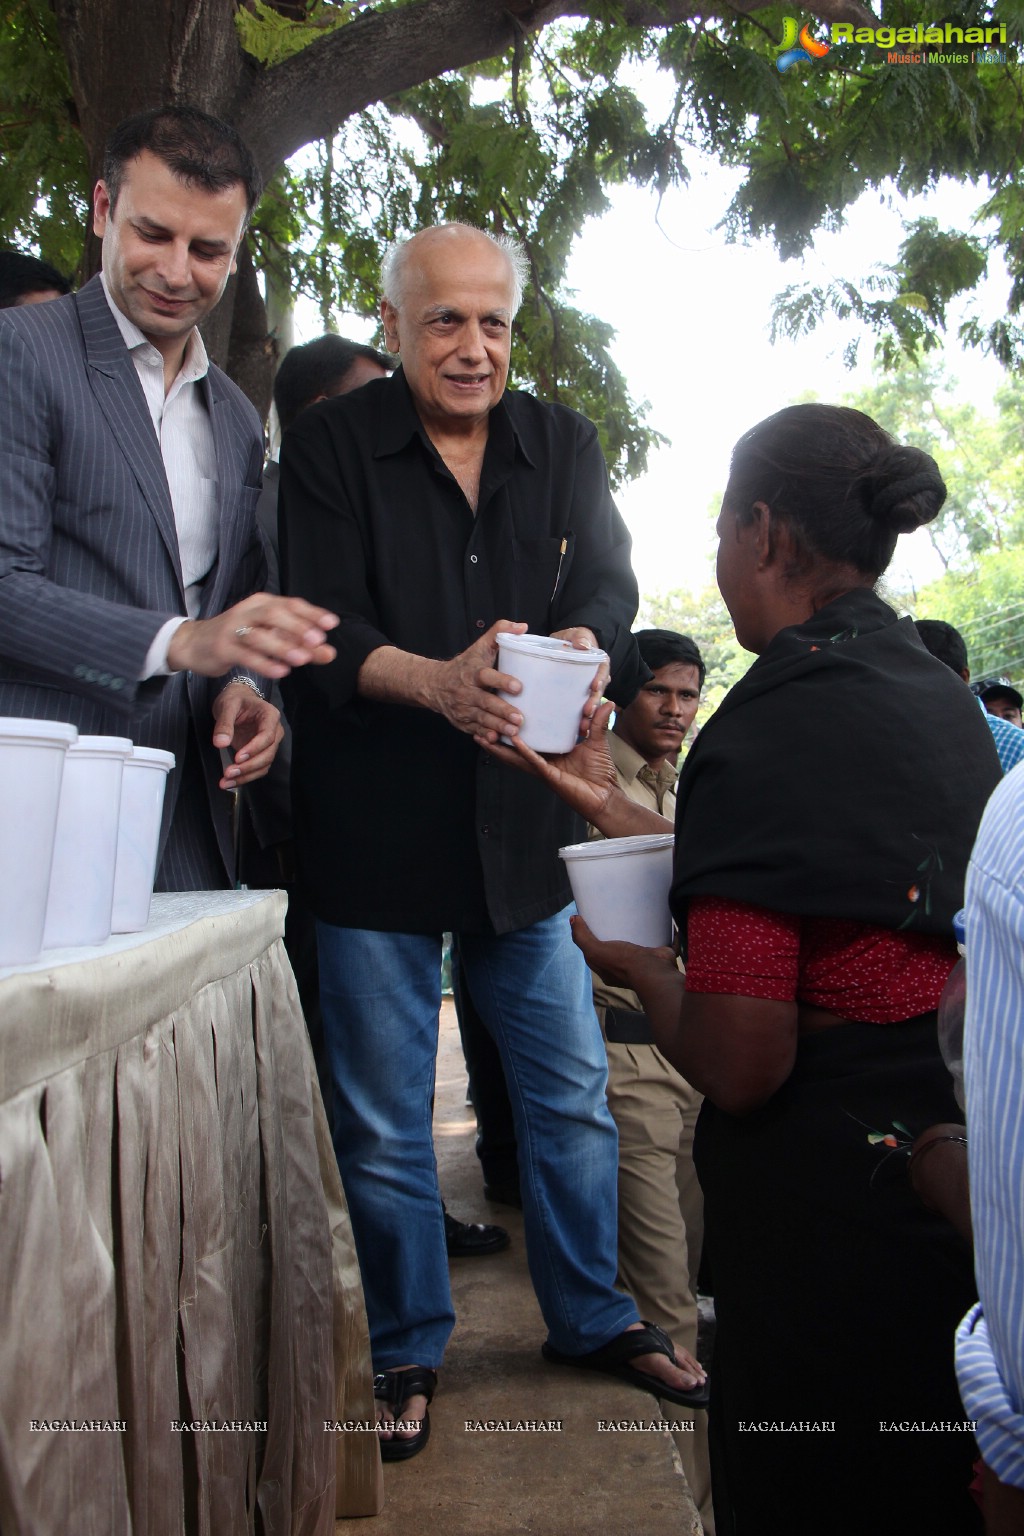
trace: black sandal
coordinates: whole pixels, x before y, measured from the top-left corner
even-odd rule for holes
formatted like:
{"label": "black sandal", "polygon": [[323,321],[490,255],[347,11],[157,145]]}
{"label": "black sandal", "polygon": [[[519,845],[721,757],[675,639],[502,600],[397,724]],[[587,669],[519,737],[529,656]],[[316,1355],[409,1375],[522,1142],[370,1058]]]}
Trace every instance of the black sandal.
{"label": "black sandal", "polygon": [[[385,1403],[392,1411],[392,1418],[400,1423],[398,1416],[403,1405],[414,1396],[423,1395],[430,1404],[437,1386],[437,1372],[429,1368],[414,1366],[406,1369],[388,1371],[375,1375],[373,1381],[373,1395],[375,1400]],[[400,1437],[395,1433],[388,1439],[380,1438],[379,1442],[382,1461],[400,1461],[413,1457],[426,1446],[430,1433],[429,1413],[425,1409],[419,1431],[411,1437]]]}
{"label": "black sandal", "polygon": [[676,1364],[675,1350],[667,1333],[657,1325],[644,1321],[640,1328],[625,1331],[600,1348],[581,1355],[566,1355],[546,1342],[542,1346],[543,1358],[552,1363],[605,1373],[649,1392],[660,1398],[690,1408],[705,1408],[709,1400],[709,1385],[707,1379],[697,1387],[687,1390],[674,1387],[652,1373],[635,1368],[628,1363],[641,1355],[662,1354]]}

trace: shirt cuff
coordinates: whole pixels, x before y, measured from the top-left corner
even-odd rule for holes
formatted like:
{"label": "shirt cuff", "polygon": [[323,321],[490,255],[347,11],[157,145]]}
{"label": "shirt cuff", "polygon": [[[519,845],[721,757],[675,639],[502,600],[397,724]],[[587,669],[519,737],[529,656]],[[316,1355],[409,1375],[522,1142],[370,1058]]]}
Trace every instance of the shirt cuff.
{"label": "shirt cuff", "polygon": [[1016,1488],[1024,1488],[1024,1413],[1014,1409],[993,1352],[981,1302],[977,1303],[965,1316],[956,1332],[956,1368],[961,1398],[968,1415],[976,1424],[975,1435],[985,1463],[1001,1482]]}
{"label": "shirt cuff", "polygon": [[168,652],[172,638],[182,624],[189,621],[184,617],[174,617],[163,624],[152,641],[146,654],[140,681],[144,681],[157,676],[168,676],[172,673],[167,663]]}

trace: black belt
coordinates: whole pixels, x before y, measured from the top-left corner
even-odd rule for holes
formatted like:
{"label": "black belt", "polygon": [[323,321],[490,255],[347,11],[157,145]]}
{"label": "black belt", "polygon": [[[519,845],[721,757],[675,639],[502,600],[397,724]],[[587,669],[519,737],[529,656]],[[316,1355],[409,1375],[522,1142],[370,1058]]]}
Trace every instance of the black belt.
{"label": "black belt", "polygon": [[643,1011],[627,1008],[606,1006],[604,1026],[606,1040],[612,1043],[653,1045],[655,1042],[648,1016]]}

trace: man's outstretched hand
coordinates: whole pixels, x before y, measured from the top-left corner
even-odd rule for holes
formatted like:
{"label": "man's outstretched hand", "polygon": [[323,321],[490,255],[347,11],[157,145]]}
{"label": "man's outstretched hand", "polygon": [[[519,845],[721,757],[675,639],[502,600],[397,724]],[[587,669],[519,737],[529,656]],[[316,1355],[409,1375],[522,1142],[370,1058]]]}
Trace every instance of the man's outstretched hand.
{"label": "man's outstretched hand", "polygon": [[326,641],[327,633],[340,622],[337,616],[298,598],[256,593],[212,619],[185,621],[172,636],[166,661],[171,672],[190,671],[205,676],[219,677],[235,668],[243,668],[275,680],[286,676],[293,668],[308,664],[321,665],[332,661],[337,653]]}
{"label": "man's outstretched hand", "polygon": [[608,703],[600,706],[591,722],[590,734],[565,754],[541,756],[515,736],[510,747],[477,734],[475,740],[498,759],[545,780],[554,791],[588,821],[596,825],[617,783],[615,772],[607,742],[608,724],[615,705]]}

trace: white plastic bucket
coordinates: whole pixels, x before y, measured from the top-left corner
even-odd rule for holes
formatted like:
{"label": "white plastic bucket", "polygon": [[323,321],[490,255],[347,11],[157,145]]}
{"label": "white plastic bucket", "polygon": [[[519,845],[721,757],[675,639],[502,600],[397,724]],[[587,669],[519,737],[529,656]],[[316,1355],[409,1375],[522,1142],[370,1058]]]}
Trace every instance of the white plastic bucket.
{"label": "white plastic bucket", "polygon": [[112,913],[112,933],[140,932],[148,922],[153,885],[156,873],[159,839],[167,777],[175,762],[174,754],[159,749],[136,746],[124,765],[120,809]]}
{"label": "white plastic bucket", "polygon": [[133,749],[129,738],[82,735],[68,750],[63,778],[44,935],[44,948],[85,946],[103,943],[110,934],[123,764]]}
{"label": "white plastic bucket", "polygon": [[61,787],[66,752],[77,737],[77,729],[68,723],[0,717],[0,966],[28,964],[37,958],[42,948]]}
{"label": "white plastic bucket", "polygon": [[599,940],[624,940],[647,947],[665,946],[672,941],[672,921],[668,903],[672,879],[674,834],[667,833],[594,840],[561,848],[558,855],[565,861],[577,909]]}
{"label": "white plastic bucket", "polygon": [[596,649],[585,650],[574,648],[569,641],[531,634],[502,634],[498,636],[498,670],[518,678],[523,689],[517,696],[502,692],[501,697],[514,704],[524,718],[518,734],[526,745],[541,753],[562,753],[570,751],[577,741],[580,719],[598,668],[609,659],[604,651]]}

